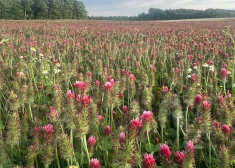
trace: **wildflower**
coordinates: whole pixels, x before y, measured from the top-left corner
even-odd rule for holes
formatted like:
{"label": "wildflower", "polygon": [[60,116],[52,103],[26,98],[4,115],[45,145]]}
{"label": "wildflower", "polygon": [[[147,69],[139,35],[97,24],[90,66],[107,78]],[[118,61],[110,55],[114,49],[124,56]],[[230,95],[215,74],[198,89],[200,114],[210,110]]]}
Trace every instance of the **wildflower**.
{"label": "wildflower", "polygon": [[207,102],[206,100],[202,102],[202,106],[204,110],[209,111],[211,106],[208,102],[208,100]]}
{"label": "wildflower", "polygon": [[216,128],[220,128],[220,123],[218,121],[214,121],[214,127]]}
{"label": "wildflower", "polygon": [[209,66],[209,71],[215,72],[214,71],[214,65],[210,65],[212,66]]}
{"label": "wildflower", "polygon": [[118,94],[120,100],[121,99],[123,98],[123,94],[120,90]]}
{"label": "wildflower", "polygon": [[90,101],[90,100],[89,96],[86,95],[82,97],[81,102],[83,106],[83,107],[87,107],[89,105]]}
{"label": "wildflower", "polygon": [[150,65],[149,69],[150,67],[150,71],[154,71],[154,66],[152,65]]}
{"label": "wildflower", "polygon": [[121,72],[121,73],[123,76],[126,75],[126,70],[122,69]]}
{"label": "wildflower", "polygon": [[199,94],[197,94],[194,99],[194,104],[197,106],[201,104],[202,102],[202,96]]}
{"label": "wildflower", "polygon": [[201,124],[203,121],[203,117],[201,116],[197,116],[199,117],[195,118],[195,122],[199,124]]}
{"label": "wildflower", "polygon": [[155,163],[155,160],[153,156],[153,154],[144,154],[144,164],[146,167],[147,168],[154,168],[155,166],[154,167]]}
{"label": "wildflower", "polygon": [[39,128],[35,126],[33,130],[33,135],[36,136],[39,134]]}
{"label": "wildflower", "polygon": [[226,69],[224,68],[222,68],[220,72],[220,77],[222,80],[226,79],[228,74]]}
{"label": "wildflower", "polygon": [[95,84],[98,88],[100,85],[100,81],[96,80],[95,83]]}
{"label": "wildflower", "polygon": [[43,127],[46,139],[50,139],[52,137],[54,130],[53,129],[53,125],[49,124]]}
{"label": "wildflower", "polygon": [[125,104],[123,107],[123,113],[126,114],[127,114],[129,110],[127,106]]}
{"label": "wildflower", "polygon": [[42,74],[49,74],[49,70],[43,69],[42,72]]}
{"label": "wildflower", "polygon": [[74,94],[70,89],[67,93],[67,98],[68,100],[72,100],[74,98]]}
{"label": "wildflower", "polygon": [[114,110],[112,113],[113,117],[116,117],[117,115],[117,114]]}
{"label": "wildflower", "polygon": [[160,152],[162,156],[168,158],[169,159],[171,157],[172,153],[170,150],[168,145],[166,144],[162,144],[160,147]]}
{"label": "wildflower", "polygon": [[96,140],[94,136],[90,136],[88,139],[88,145],[90,146],[94,146],[96,142]]}
{"label": "wildflower", "polygon": [[191,78],[191,75],[187,75],[186,79],[187,77],[187,79]]}
{"label": "wildflower", "polygon": [[98,160],[94,158],[93,157],[90,161],[90,168],[99,168],[100,167],[99,160]]}
{"label": "wildflower", "polygon": [[210,60],[208,60],[208,63],[210,66],[215,64],[214,63],[214,62]]}
{"label": "wildflower", "polygon": [[182,165],[182,163],[183,163],[185,159],[185,155],[184,151],[179,152],[181,151],[177,151],[175,154],[175,162],[180,165]]}
{"label": "wildflower", "polygon": [[38,87],[39,92],[41,90],[42,90],[43,87],[40,85]]}
{"label": "wildflower", "polygon": [[140,128],[142,123],[141,122],[139,119],[140,118],[136,118],[136,119],[131,120],[129,126],[132,130],[139,130]]}
{"label": "wildflower", "polygon": [[113,85],[114,83],[114,79],[113,78],[108,81]]}
{"label": "wildflower", "polygon": [[17,72],[16,75],[18,78],[23,75],[25,74],[22,72]]}
{"label": "wildflower", "polygon": [[179,73],[179,68],[176,68],[174,69],[175,73]]}
{"label": "wildflower", "polygon": [[140,67],[140,62],[136,62],[135,65],[136,67]]}
{"label": "wildflower", "polygon": [[121,132],[119,136],[119,142],[122,143],[124,142],[126,137],[126,133],[125,132]]}
{"label": "wildflower", "polygon": [[49,118],[50,120],[54,120],[58,117],[58,113],[53,106],[50,107]]}
{"label": "wildflower", "polygon": [[99,115],[98,114],[98,118],[97,116],[99,122],[102,122],[103,118],[103,116]]}
{"label": "wildflower", "polygon": [[152,112],[150,111],[145,111],[142,113],[141,120],[142,118],[142,122],[147,123],[151,121],[152,119]]}
{"label": "wildflower", "polygon": [[80,94],[79,93],[76,97],[76,102],[80,102],[82,98]]}
{"label": "wildflower", "polygon": [[56,74],[62,71],[59,69],[54,69],[54,73]]}
{"label": "wildflower", "polygon": [[192,69],[190,67],[187,71],[187,73],[191,73],[192,71]]}
{"label": "wildflower", "polygon": [[132,74],[131,73],[129,77],[131,81],[134,81],[135,80],[135,76]]}
{"label": "wildflower", "polygon": [[32,47],[30,49],[32,52],[36,52],[36,49],[33,47]]}
{"label": "wildflower", "polygon": [[169,90],[170,89],[166,86],[163,86],[162,88],[165,93],[167,93]]}
{"label": "wildflower", "polygon": [[228,125],[224,124],[222,126],[222,130],[225,135],[231,134],[230,133],[230,127]]}
{"label": "wildflower", "polygon": [[201,66],[205,67],[209,67],[210,66],[206,63],[205,63]]}
{"label": "wildflower", "polygon": [[80,81],[76,81],[73,85],[74,88],[79,88],[77,89],[85,90],[86,89],[86,85],[85,82]]}
{"label": "wildflower", "polygon": [[110,126],[106,126],[104,130],[104,134],[108,136],[111,132],[111,130]]}
{"label": "wildflower", "polygon": [[111,82],[106,82],[105,85],[105,91],[110,91],[111,90],[113,86]]}
{"label": "wildflower", "polygon": [[194,150],[194,145],[192,141],[190,140],[189,140],[186,146],[187,153],[188,152],[193,152]]}
{"label": "wildflower", "polygon": [[195,74],[194,72],[191,76],[191,80],[195,82],[197,79]]}

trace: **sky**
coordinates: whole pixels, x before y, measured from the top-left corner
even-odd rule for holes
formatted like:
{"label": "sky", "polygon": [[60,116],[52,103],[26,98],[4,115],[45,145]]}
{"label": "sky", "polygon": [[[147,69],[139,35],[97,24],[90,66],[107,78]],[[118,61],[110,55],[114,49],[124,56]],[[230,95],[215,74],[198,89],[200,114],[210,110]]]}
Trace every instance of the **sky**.
{"label": "sky", "polygon": [[235,9],[235,0],[82,0],[84,3],[88,12],[88,15],[91,16],[132,16],[137,15],[143,12],[147,13],[149,8],[171,9],[185,8],[190,9],[205,9],[210,8],[231,9]]}

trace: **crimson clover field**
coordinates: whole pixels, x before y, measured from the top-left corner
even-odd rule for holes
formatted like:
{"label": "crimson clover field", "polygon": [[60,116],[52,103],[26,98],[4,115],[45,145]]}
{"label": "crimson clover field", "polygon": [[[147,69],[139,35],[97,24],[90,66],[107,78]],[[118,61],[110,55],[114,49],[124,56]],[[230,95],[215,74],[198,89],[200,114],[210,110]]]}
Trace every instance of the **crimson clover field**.
{"label": "crimson clover field", "polygon": [[170,168],[229,168],[235,167],[235,106],[234,102],[235,92],[235,19],[217,20],[206,20],[169,22],[99,21],[14,21],[0,20],[0,150],[0,168],[20,167],[35,168],[89,168]]}

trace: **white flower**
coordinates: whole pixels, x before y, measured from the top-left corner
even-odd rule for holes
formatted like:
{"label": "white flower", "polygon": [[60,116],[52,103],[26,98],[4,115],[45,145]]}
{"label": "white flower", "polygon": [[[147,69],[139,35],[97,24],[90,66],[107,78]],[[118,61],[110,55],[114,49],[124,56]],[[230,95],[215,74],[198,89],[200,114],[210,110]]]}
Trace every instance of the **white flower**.
{"label": "white flower", "polygon": [[43,71],[42,69],[42,74],[49,74],[49,71],[44,69]]}
{"label": "white flower", "polygon": [[196,66],[194,66],[193,69],[197,70],[199,68]]}
{"label": "white flower", "polygon": [[209,71],[215,72],[214,71],[214,65],[210,65],[212,66],[209,66]]}
{"label": "white flower", "polygon": [[36,52],[36,49],[33,47],[31,47],[30,50],[34,52]]}
{"label": "white flower", "polygon": [[205,63],[201,66],[205,67],[209,67],[210,66],[206,63]]}
{"label": "white flower", "polygon": [[62,66],[59,64],[61,63],[59,63],[54,64],[58,67]]}
{"label": "white flower", "polygon": [[56,74],[62,71],[59,69],[54,69],[54,73]]}
{"label": "white flower", "polygon": [[186,71],[189,73],[193,72],[192,71],[192,69],[190,68]]}
{"label": "white flower", "polygon": [[191,78],[191,75],[189,75],[185,78]]}
{"label": "white flower", "polygon": [[39,54],[40,57],[44,57],[44,54],[42,53]]}

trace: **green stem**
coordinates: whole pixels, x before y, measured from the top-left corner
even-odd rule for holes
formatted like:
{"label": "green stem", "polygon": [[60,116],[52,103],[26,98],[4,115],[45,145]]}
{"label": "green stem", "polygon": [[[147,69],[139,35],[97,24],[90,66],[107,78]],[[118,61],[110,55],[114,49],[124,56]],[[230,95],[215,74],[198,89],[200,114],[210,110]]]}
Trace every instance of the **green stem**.
{"label": "green stem", "polygon": [[55,146],[56,158],[57,168],[60,168],[60,166],[58,154],[58,150],[57,147],[58,149],[57,142]]}
{"label": "green stem", "polygon": [[201,149],[201,153],[207,167],[208,168],[209,167],[203,153]]}
{"label": "green stem", "polygon": [[177,117],[177,151],[179,151],[179,127],[180,125],[179,124],[180,120],[179,122],[179,117]]}
{"label": "green stem", "polygon": [[90,165],[90,158],[88,148],[87,148],[86,135],[84,135],[83,138],[83,145],[86,152],[88,162]]}
{"label": "green stem", "polygon": [[30,103],[28,104],[29,108],[29,113],[31,121],[32,122],[33,121],[33,117],[32,113],[31,104]]}
{"label": "green stem", "polygon": [[[187,106],[185,116],[185,133],[187,131],[188,123],[187,124],[188,120],[188,110],[189,106]],[[178,125],[177,124],[177,126],[178,126]]]}
{"label": "green stem", "polygon": [[150,142],[149,135],[149,131],[147,131],[147,137],[149,146],[150,146]]}
{"label": "green stem", "polygon": [[209,168],[211,168],[211,146],[210,133],[208,133],[207,136],[209,143]]}
{"label": "green stem", "polygon": [[[72,149],[74,149],[73,144],[73,129],[70,129],[70,140],[72,147]],[[71,165],[72,163],[72,157],[71,159]]]}
{"label": "green stem", "polygon": [[70,167],[70,165],[69,160],[66,160],[67,162],[68,167]]}
{"label": "green stem", "polygon": [[81,150],[81,155],[82,153],[81,158],[81,164],[80,164],[83,168],[83,141],[81,136],[81,148],[80,146]]}
{"label": "green stem", "polygon": [[39,168],[38,163],[38,158],[36,158],[36,168]]}
{"label": "green stem", "polygon": [[12,144],[11,146],[11,153],[12,165],[14,168],[14,149]]}
{"label": "green stem", "polygon": [[161,142],[162,144],[164,139],[163,136],[163,127],[161,127]]}
{"label": "green stem", "polygon": [[224,94],[226,97],[226,81],[223,81],[223,86]]}

